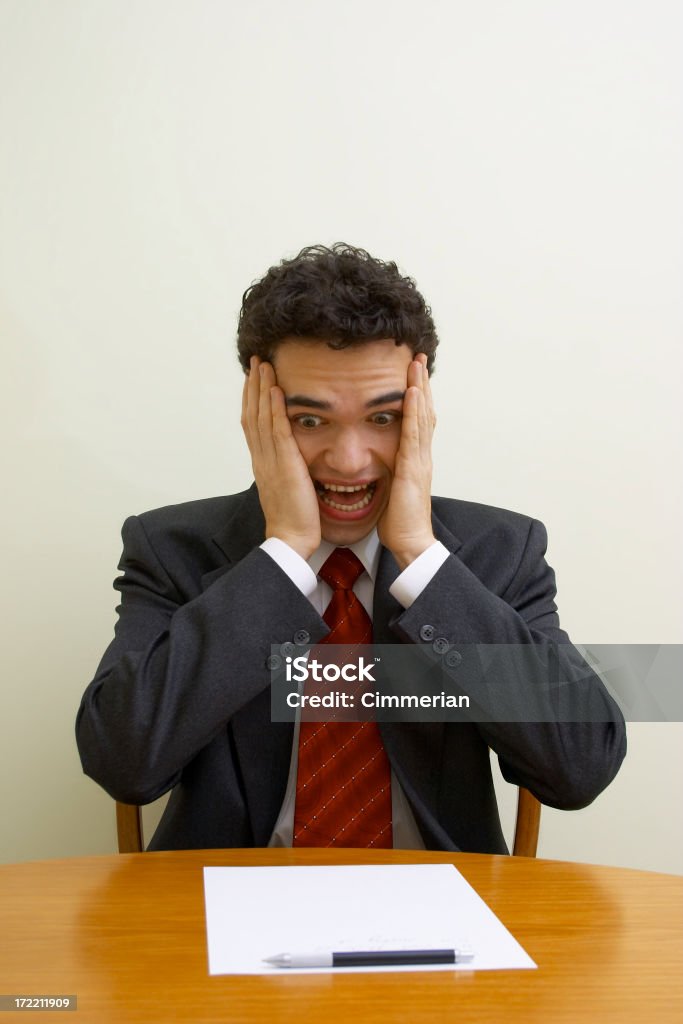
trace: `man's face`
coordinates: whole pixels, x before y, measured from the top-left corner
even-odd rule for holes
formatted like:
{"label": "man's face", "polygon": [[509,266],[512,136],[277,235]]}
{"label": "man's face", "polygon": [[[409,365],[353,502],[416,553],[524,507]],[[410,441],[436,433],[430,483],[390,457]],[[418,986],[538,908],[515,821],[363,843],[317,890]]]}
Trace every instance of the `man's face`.
{"label": "man's face", "polygon": [[317,492],[323,538],[338,546],[349,545],[366,536],[377,524],[388,503],[396,454],[400,443],[403,399],[406,388],[408,367],[413,358],[410,349],[389,339],[369,342],[334,351],[322,341],[286,339],[277,348],[272,361],[279,385],[283,390],[294,437],[306,463]]}

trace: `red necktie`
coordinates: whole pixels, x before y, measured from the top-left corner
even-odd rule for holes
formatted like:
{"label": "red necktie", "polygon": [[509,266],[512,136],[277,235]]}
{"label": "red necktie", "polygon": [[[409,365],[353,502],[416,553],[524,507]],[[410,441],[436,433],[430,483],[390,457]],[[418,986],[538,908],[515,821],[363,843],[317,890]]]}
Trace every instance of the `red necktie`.
{"label": "red necktie", "polygon": [[[376,722],[302,722],[300,726],[296,800],[293,845],[320,847],[330,846],[388,848],[392,846],[391,792],[390,766]],[[333,596],[323,616],[331,631],[322,643],[331,644],[363,644],[372,642],[372,624],[365,610],[353,591],[353,585],[364,570],[356,555],[347,548],[336,548],[320,570],[318,575],[333,588]]]}

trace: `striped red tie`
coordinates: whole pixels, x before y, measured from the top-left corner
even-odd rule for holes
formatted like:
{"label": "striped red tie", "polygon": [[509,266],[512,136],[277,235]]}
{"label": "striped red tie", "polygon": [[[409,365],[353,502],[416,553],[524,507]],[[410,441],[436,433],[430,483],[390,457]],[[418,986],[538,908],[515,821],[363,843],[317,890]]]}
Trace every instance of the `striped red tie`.
{"label": "striped red tie", "polygon": [[[390,768],[376,722],[301,722],[300,727],[293,846],[327,847],[331,846],[388,848],[392,846],[391,795]],[[353,585],[364,570],[356,555],[347,548],[336,548],[320,569],[319,575],[333,590],[332,598],[323,616],[331,631],[322,643],[330,644],[366,644],[372,641],[372,624],[365,610],[353,591]]]}

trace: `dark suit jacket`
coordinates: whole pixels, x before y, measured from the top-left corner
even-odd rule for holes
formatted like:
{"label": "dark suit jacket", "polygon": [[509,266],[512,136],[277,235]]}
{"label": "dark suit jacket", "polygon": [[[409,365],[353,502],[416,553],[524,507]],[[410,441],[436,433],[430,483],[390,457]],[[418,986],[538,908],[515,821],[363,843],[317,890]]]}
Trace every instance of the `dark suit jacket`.
{"label": "dark suit jacket", "polygon": [[[84,770],[118,801],[145,804],[174,789],[150,849],[266,846],[284,797],[292,745],[292,723],[271,722],[269,655],[272,648],[307,633],[314,644],[327,634],[328,627],[290,579],[260,547],[265,525],[254,485],[247,492],[159,509],[125,521],[121,576],[114,585],[123,595],[114,638],[84,695],[77,721],[77,739]],[[619,710],[559,629],[553,572],[544,561],[546,536],[543,524],[515,513],[462,501],[433,498],[433,531],[452,554],[413,605],[405,611],[387,592],[399,569],[389,551],[382,551],[374,597],[373,632],[375,642],[421,644],[432,653],[434,637],[448,639],[449,652],[467,652],[472,644],[531,645],[537,651],[556,642],[578,718],[591,717],[591,722],[420,722],[380,725],[392,767],[410,803],[427,848],[505,853],[490,770],[489,747],[497,753],[505,779],[530,789],[543,803],[560,808],[579,808],[591,802],[616,774],[625,752],[625,729]],[[466,656],[449,670],[477,701],[480,677]],[[514,695],[530,683],[511,678],[506,691]]]}

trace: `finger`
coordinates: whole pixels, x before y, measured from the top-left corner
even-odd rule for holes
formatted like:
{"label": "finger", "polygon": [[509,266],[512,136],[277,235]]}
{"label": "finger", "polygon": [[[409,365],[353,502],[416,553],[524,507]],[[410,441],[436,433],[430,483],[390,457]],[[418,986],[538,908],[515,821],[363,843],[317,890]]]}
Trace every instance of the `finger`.
{"label": "finger", "polygon": [[401,429],[401,436],[399,448],[399,454],[409,459],[417,457],[419,453],[420,430],[418,420],[420,391],[416,386],[412,385],[407,388],[404,396]]}
{"label": "finger", "polygon": [[429,422],[432,432],[436,424],[436,417],[430,380],[430,375],[427,367],[428,361],[428,356],[424,353],[418,353],[414,359],[421,364],[422,369],[420,385],[424,394],[425,398]]}
{"label": "finger", "polygon": [[429,372],[425,365],[424,372],[423,391],[429,420],[429,424],[432,431],[435,429],[437,420],[434,403]]}
{"label": "finger", "polygon": [[259,371],[260,359],[253,355],[250,360],[250,368],[247,377],[246,400],[246,406],[245,410],[248,423],[252,426],[255,424],[258,411],[259,397]]}
{"label": "finger", "polygon": [[427,437],[431,435],[435,420],[426,364],[427,357],[420,352],[411,363],[408,370],[408,386],[416,388],[420,396],[417,408],[418,424],[422,432],[427,432]]}
{"label": "finger", "polygon": [[287,414],[285,398],[282,389],[278,386],[271,386],[270,391],[271,412],[273,428],[273,435],[276,442],[291,438],[293,437],[290,420]]}
{"label": "finger", "polygon": [[423,373],[422,364],[415,359],[414,358],[408,366],[407,379],[408,387],[416,387],[421,388],[423,381]]}
{"label": "finger", "polygon": [[248,387],[248,374],[245,374],[243,384],[241,404],[241,424],[244,431],[246,432],[247,422],[247,409]]}
{"label": "finger", "polygon": [[257,425],[262,451],[266,455],[274,456],[273,425],[273,420],[271,398],[271,389],[277,385],[273,365],[263,361],[259,366],[259,387]]}
{"label": "finger", "polygon": [[287,413],[286,403],[284,393],[279,386],[273,386],[270,391],[272,423],[272,436],[277,459],[286,458],[298,460],[301,454],[292,430],[292,426]]}
{"label": "finger", "polygon": [[258,357],[252,356],[250,360],[250,367],[243,391],[243,426],[249,447],[253,456],[260,448],[260,441],[258,429],[258,417],[260,386],[259,367],[260,361]]}
{"label": "finger", "polygon": [[[431,462],[431,448],[435,419],[428,376],[426,368],[426,356],[420,354],[421,358],[414,360],[409,369],[409,375],[411,402],[406,436],[412,446],[410,457],[418,459],[423,466],[429,466]],[[405,401],[404,402],[404,418],[406,414]]]}

